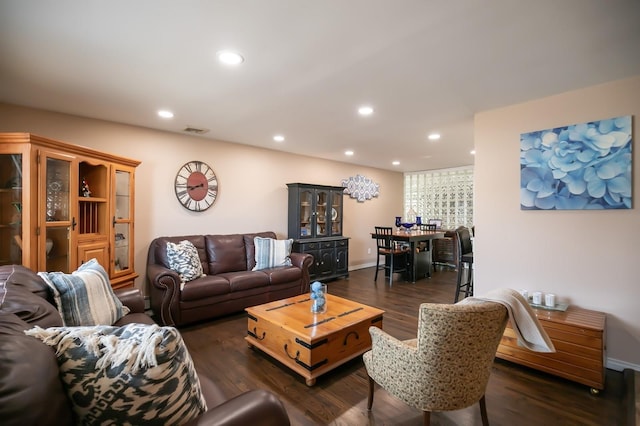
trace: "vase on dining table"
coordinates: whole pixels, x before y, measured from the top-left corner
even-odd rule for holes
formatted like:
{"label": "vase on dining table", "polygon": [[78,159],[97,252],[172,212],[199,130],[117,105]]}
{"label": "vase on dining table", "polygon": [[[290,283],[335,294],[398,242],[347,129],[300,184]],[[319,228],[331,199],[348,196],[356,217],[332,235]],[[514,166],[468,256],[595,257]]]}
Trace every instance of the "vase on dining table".
{"label": "vase on dining table", "polygon": [[402,226],[401,216],[397,216],[396,218],[395,216],[395,225],[398,231],[399,231],[401,226]]}

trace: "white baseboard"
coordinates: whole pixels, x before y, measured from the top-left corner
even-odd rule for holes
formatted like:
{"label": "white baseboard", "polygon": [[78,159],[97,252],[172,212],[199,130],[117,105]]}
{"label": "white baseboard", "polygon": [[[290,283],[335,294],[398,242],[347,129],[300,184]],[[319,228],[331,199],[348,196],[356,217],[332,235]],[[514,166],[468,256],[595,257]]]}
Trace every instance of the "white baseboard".
{"label": "white baseboard", "polygon": [[349,267],[349,271],[351,271],[368,268],[370,267],[374,267],[376,266],[376,262],[371,262],[373,263],[368,263],[356,265],[352,265]]}
{"label": "white baseboard", "polygon": [[631,369],[636,371],[640,371],[640,365],[631,363],[624,361],[611,358],[606,358],[606,368],[621,372],[626,369]]}

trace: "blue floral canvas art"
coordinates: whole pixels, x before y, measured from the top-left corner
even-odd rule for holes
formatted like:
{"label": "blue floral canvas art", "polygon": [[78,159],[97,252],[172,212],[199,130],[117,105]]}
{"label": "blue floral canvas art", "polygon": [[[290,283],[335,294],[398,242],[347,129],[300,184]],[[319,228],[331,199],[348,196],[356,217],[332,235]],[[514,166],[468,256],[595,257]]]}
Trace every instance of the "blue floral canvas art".
{"label": "blue floral canvas art", "polygon": [[632,122],[631,115],[520,134],[520,161],[521,177],[520,200],[522,210],[539,210],[630,209],[632,205]]}

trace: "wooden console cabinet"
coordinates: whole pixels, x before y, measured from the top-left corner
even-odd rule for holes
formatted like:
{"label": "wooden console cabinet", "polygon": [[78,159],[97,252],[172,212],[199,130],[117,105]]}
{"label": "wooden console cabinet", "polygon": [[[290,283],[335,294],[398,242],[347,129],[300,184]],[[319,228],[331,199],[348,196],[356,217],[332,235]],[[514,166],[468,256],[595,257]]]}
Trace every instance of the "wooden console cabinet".
{"label": "wooden console cabinet", "polygon": [[0,133],[0,264],[21,264],[37,271],[58,271],[70,273],[82,263],[94,258],[107,270],[113,288],[132,286],[137,275],[134,269],[134,174],[138,161],[27,133]]}
{"label": "wooden console cabinet", "polygon": [[499,358],[523,365],[580,383],[590,387],[593,394],[605,388],[605,362],[606,350],[605,345],[606,313],[569,306],[566,311],[552,311],[540,309],[534,309],[536,316],[551,339],[556,349],[556,353],[540,353],[531,351],[517,345],[517,338],[509,322],[496,354]]}

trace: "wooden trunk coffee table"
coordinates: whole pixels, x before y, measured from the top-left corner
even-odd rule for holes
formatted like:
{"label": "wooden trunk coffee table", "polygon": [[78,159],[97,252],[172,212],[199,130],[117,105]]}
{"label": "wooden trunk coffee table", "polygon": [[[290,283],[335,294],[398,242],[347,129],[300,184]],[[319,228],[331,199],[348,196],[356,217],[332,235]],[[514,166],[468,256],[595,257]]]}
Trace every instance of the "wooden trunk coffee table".
{"label": "wooden trunk coffee table", "polygon": [[314,386],[317,377],[364,353],[371,348],[371,338],[368,330],[370,326],[382,327],[384,311],[339,297],[327,293],[327,313],[315,314],[310,312],[311,302],[309,294],[280,300],[257,306],[246,308],[248,315],[248,335],[245,339],[250,347],[255,347],[271,356],[305,378],[307,386]]}

